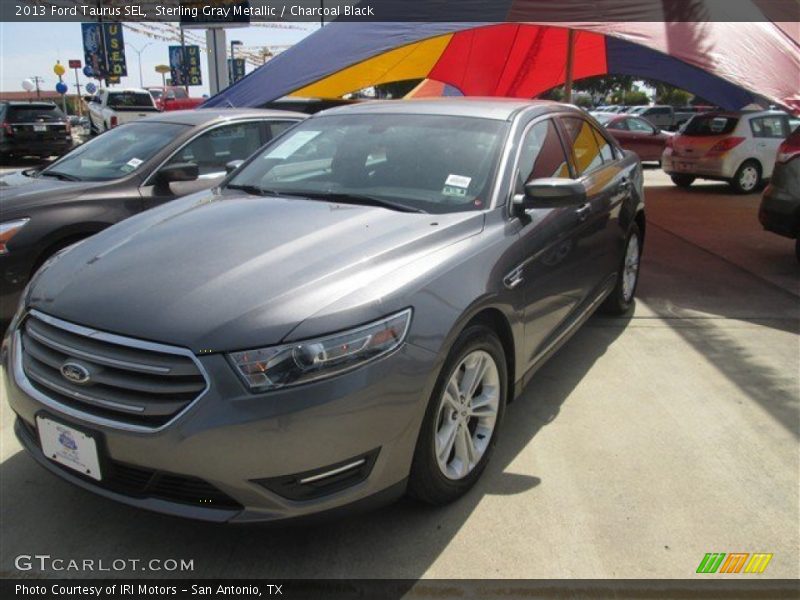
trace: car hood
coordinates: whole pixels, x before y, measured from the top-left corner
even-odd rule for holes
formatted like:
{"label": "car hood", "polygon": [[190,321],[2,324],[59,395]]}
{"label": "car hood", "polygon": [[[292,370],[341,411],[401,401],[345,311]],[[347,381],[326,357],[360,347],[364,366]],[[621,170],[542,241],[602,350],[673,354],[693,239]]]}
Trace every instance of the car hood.
{"label": "car hood", "polygon": [[[31,307],[63,319],[105,331],[189,348],[196,352],[218,352],[276,344],[308,317],[349,296],[358,302],[358,291],[379,280],[384,285],[391,272],[436,250],[482,231],[484,214],[476,212],[435,215],[399,212],[377,207],[340,204],[307,199],[226,195],[213,191],[191,195],[127,220],[83,242],[52,263],[36,277],[28,300]],[[342,323],[342,329],[358,323]]]}
{"label": "car hood", "polygon": [[83,193],[88,189],[101,185],[95,182],[77,182],[65,181],[52,177],[31,177],[24,174],[25,169],[4,174],[0,178],[0,212],[3,216],[3,220],[13,212],[16,217],[17,213],[44,203],[51,203],[55,200],[73,197]]}

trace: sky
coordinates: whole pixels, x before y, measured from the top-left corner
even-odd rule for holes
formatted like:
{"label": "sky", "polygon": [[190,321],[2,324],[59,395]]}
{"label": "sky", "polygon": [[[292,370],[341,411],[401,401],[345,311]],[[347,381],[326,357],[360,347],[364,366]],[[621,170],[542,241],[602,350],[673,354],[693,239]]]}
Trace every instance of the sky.
{"label": "sky", "polygon": [[[0,91],[22,91],[22,80],[37,75],[44,79],[43,89],[54,90],[59,78],[52,71],[57,59],[65,66],[69,59],[80,59],[83,64],[83,52],[80,23],[14,23],[2,22],[0,26]],[[145,86],[161,85],[161,76],[153,70],[157,64],[168,64],[168,46],[178,42],[169,42],[153,39],[125,28],[124,32],[128,77],[122,78],[121,85],[129,87],[139,87],[138,55],[130,46],[141,50],[144,45],[150,43],[141,54],[143,81]],[[273,29],[254,26],[227,30],[227,40],[241,40],[245,46],[279,45],[294,44],[319,27],[314,23],[297,23],[304,30]],[[190,95],[197,96],[208,93],[208,84],[206,54],[202,54],[203,86],[190,88]],[[69,87],[68,94],[74,94],[75,72],[69,69],[64,78]],[[90,80],[80,73],[80,82],[83,87]],[[193,30],[204,38],[205,30]],[[255,68],[248,65],[247,72]]]}

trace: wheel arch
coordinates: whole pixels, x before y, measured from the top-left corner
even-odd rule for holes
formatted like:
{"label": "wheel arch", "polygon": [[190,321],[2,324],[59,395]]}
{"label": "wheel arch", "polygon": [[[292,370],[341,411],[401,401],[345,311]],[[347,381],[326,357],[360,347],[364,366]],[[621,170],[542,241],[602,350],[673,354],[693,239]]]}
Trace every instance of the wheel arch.
{"label": "wheel arch", "polygon": [[507,400],[512,402],[514,395],[516,364],[516,346],[510,322],[504,313],[498,307],[485,307],[480,309],[474,314],[469,319],[458,331],[458,335],[469,327],[478,324],[484,325],[491,329],[497,334],[505,353],[507,372]]}

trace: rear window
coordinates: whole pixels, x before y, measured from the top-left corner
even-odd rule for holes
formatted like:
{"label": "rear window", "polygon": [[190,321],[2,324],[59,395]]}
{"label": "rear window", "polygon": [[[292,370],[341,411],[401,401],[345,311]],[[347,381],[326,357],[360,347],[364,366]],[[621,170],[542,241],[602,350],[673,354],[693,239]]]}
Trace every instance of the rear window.
{"label": "rear window", "polygon": [[22,123],[40,121],[56,121],[65,119],[63,112],[57,107],[53,105],[38,106],[34,105],[32,106],[9,106],[7,120],[12,123]]}
{"label": "rear window", "polygon": [[700,115],[692,117],[686,124],[682,132],[684,135],[695,136],[707,136],[726,135],[732,133],[738,122],[738,117],[712,115]]}
{"label": "rear window", "polygon": [[153,100],[149,93],[139,92],[113,92],[109,94],[107,103],[109,107],[153,107]]}

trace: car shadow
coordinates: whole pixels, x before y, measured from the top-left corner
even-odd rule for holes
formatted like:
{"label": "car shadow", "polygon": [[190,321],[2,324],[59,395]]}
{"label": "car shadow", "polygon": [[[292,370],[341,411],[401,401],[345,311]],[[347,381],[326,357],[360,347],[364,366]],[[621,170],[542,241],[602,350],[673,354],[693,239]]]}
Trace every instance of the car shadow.
{"label": "car shadow", "polygon": [[[584,376],[624,330],[629,319],[594,316],[536,375],[520,396],[508,406],[494,455],[481,479],[467,495],[446,507],[431,507],[408,498],[378,509],[341,518],[286,525],[215,525],[164,516],[120,505],[75,487],[46,472],[21,450],[0,465],[2,519],[4,534],[0,575],[15,574],[12,556],[37,550],[67,558],[76,556],[157,558],[162,557],[194,559],[195,577],[339,578],[344,577],[420,578],[454,538],[481,501],[488,496],[526,494],[535,508],[538,488],[547,484],[546,474],[528,475],[515,473],[510,466],[522,451],[536,452],[536,436],[556,420],[565,401]],[[107,576],[141,575],[134,570],[103,574]],[[147,573],[154,577],[186,576],[186,573]],[[81,577],[86,574],[48,572],[44,575]]]}

